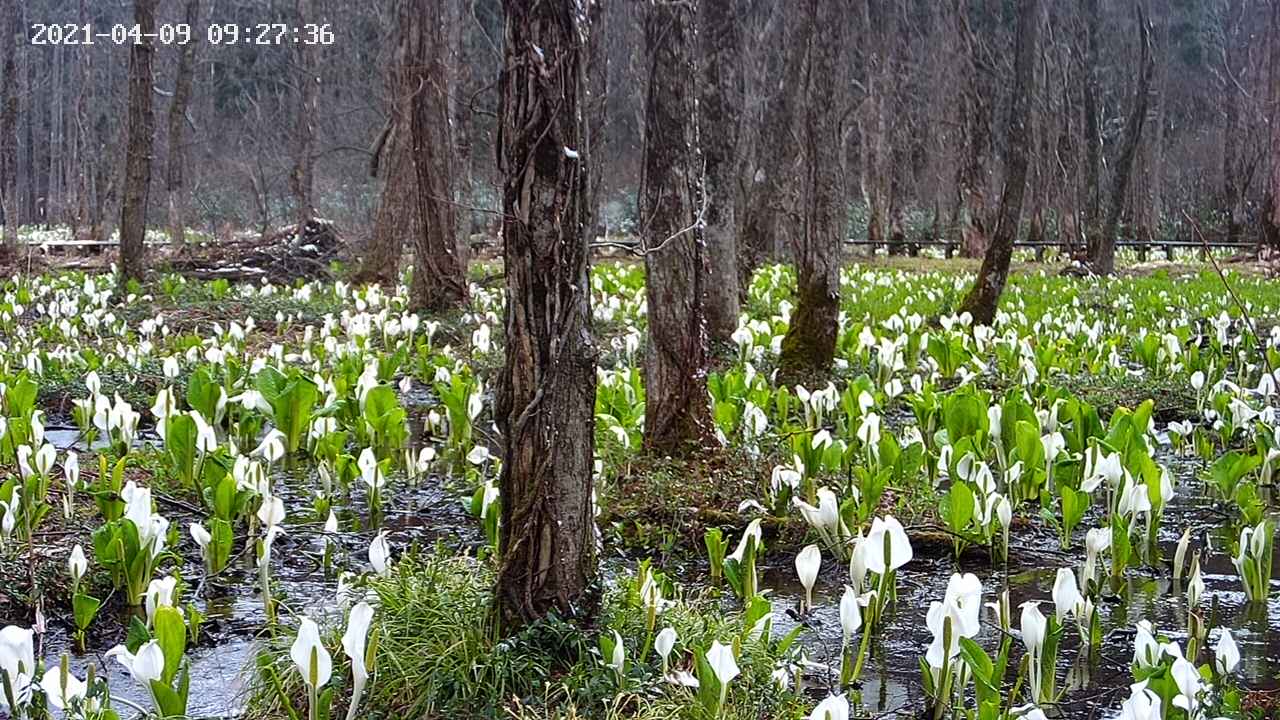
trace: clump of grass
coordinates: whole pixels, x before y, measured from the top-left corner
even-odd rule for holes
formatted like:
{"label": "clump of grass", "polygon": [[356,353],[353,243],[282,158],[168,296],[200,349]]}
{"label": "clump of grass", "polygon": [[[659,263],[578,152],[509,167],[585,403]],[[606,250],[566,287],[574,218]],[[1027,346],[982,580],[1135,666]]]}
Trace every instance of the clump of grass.
{"label": "clump of grass", "polygon": [[[668,684],[662,677],[661,659],[651,650],[639,661],[646,630],[644,609],[637,599],[629,577],[608,581],[596,626],[548,618],[509,638],[499,638],[491,610],[494,571],[488,563],[438,547],[431,551],[406,553],[388,576],[368,578],[363,589],[376,608],[372,636],[377,636],[376,668],[361,706],[361,718],[449,717],[458,719],[508,717],[523,720],[642,718],[706,718],[692,691]],[[802,700],[777,685],[770,675],[781,659],[776,641],[765,638],[744,641],[743,615],[724,606],[718,597],[703,594],[671,605],[659,616],[658,625],[676,628],[680,638],[670,666],[691,669],[693,648],[740,639],[742,675],[735,679],[720,718],[799,717]],[[290,711],[305,711],[305,692],[288,653],[293,634],[285,630],[266,643],[251,681],[246,718],[261,720],[290,717]],[[333,617],[325,641],[334,659],[334,717],[342,717],[349,694],[350,670],[340,645],[343,622]],[[625,639],[627,662],[625,674],[607,666],[600,656],[598,636],[616,631]]]}

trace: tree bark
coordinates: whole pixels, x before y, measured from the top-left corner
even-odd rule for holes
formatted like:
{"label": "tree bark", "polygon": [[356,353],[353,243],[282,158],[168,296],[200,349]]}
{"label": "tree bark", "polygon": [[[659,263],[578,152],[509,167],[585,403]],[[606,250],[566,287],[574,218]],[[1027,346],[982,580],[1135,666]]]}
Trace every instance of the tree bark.
{"label": "tree bark", "polygon": [[[182,243],[185,239],[185,199],[183,194],[185,153],[184,141],[186,116],[192,90],[195,58],[202,34],[193,31],[192,40],[181,47],[175,81],[174,92],[169,111],[168,122],[168,157],[166,179],[168,224],[171,243]],[[187,0],[184,13],[184,22],[194,29],[198,24],[200,9],[200,0]]]}
{"label": "tree bark", "polygon": [[17,130],[19,103],[17,93],[16,49],[18,33],[18,0],[0,0],[0,59],[0,212],[3,216],[3,244],[12,247],[17,245],[17,220],[18,204],[16,180],[17,174]]}
{"label": "tree bark", "polygon": [[464,262],[458,248],[453,187],[453,153],[449,98],[451,83],[447,68],[448,34],[445,24],[447,0],[407,0],[408,16],[402,16],[400,23],[410,28],[405,36],[410,45],[405,57],[413,58],[410,85],[417,90],[412,94],[411,125],[414,164],[417,180],[417,204],[424,228],[422,232],[414,233],[415,267],[410,299],[417,309],[436,312],[454,308],[466,302],[468,294]]}
{"label": "tree bark", "polygon": [[134,0],[134,22],[139,28],[141,36],[139,41],[132,45],[130,52],[128,92],[128,125],[126,151],[125,181],[122,200],[120,228],[120,272],[125,279],[141,280],[144,272],[146,252],[145,243],[146,217],[151,177],[154,134],[154,118],[152,99],[155,14],[156,0]]}
{"label": "tree bark", "polygon": [[838,76],[845,21],[843,3],[836,0],[809,0],[806,9],[813,27],[821,29],[810,36],[805,125],[805,160],[806,164],[804,230],[794,247],[797,282],[797,303],[781,347],[780,374],[787,378],[800,378],[807,374],[828,371],[833,363],[839,307],[839,271],[840,247],[844,232],[844,196],[842,188],[843,155],[840,125],[842,107]]}
{"label": "tree bark", "polygon": [[1269,42],[1270,111],[1268,112],[1270,168],[1262,228],[1262,239],[1265,246],[1272,252],[1280,250],[1280,1],[1273,0],[1271,7]]}
{"label": "tree bark", "polygon": [[773,255],[772,248],[788,224],[787,219],[792,210],[791,188],[796,180],[799,145],[794,126],[803,88],[803,72],[812,28],[806,13],[786,13],[778,24],[778,32],[765,41],[784,49],[785,59],[782,74],[772,86],[765,104],[755,155],[753,175],[740,237],[738,265],[740,298],[745,296],[755,270]]}
{"label": "tree bark", "polygon": [[1101,201],[1101,160],[1102,142],[1099,113],[1098,48],[1100,44],[1100,27],[1101,19],[1098,0],[1084,0],[1085,38],[1082,100],[1084,120],[1084,142],[1085,152],[1083,197],[1084,215],[1084,232],[1090,248],[1096,242],[1095,237],[1099,231],[1099,221]]}
{"label": "tree bark", "polygon": [[397,279],[400,259],[406,242],[424,231],[419,212],[416,192],[417,180],[408,129],[409,119],[393,110],[393,127],[381,150],[380,170],[385,179],[379,198],[372,230],[363,255],[361,266],[356,275],[356,282],[392,285]]}
{"label": "tree bark", "polygon": [[500,100],[498,150],[503,179],[503,252],[507,286],[505,363],[495,414],[505,443],[501,475],[501,560],[496,593],[503,631],[509,633],[554,611],[563,618],[589,615],[595,605],[587,595],[596,575],[595,531],[592,499],[594,444],[594,412],[597,352],[592,335],[588,267],[587,157],[581,100],[584,93],[583,40],[579,4],[573,0],[546,0],[532,5],[521,0],[505,0],[505,61],[499,84]]}
{"label": "tree bark", "polygon": [[[317,110],[317,100],[319,81],[315,64],[314,49],[306,43],[294,43],[294,60],[296,67],[296,102],[293,121],[293,165],[290,175],[290,188],[293,199],[297,235],[301,237],[307,223],[315,217],[313,190],[315,130],[314,121]],[[310,22],[313,17],[313,0],[295,0],[295,18],[298,23]]]}
{"label": "tree bark", "polygon": [[698,5],[699,38],[702,65],[699,105],[699,125],[707,131],[699,138],[704,158],[707,200],[704,232],[709,268],[706,288],[705,307],[708,338],[710,343],[727,343],[737,327],[740,308],[738,292],[736,197],[737,149],[744,83],[741,65],[742,41],[734,0],[701,0]]}
{"label": "tree bark", "polygon": [[[987,59],[989,55],[982,47],[984,33],[974,29],[964,3],[960,2],[956,10],[958,32],[965,50],[963,60],[965,77],[960,106],[965,140],[965,154],[959,166],[957,179],[960,240],[961,255],[968,257],[976,257],[984,253],[989,241],[987,190],[989,185],[987,160],[991,149],[992,101],[995,95],[992,79],[994,68],[989,67]],[[994,21],[986,15],[990,12],[987,2],[979,2],[977,11],[984,27],[994,25]]]}
{"label": "tree bark", "polygon": [[703,302],[707,272],[706,250],[699,227],[701,162],[698,156],[694,93],[688,78],[693,77],[693,20],[690,4],[676,0],[649,0],[643,22],[650,72],[645,108],[644,180],[640,200],[645,256],[649,338],[645,361],[645,446],[655,452],[675,454],[712,442],[712,424],[706,387],[707,341]]}
{"label": "tree bark", "polygon": [[961,305],[961,311],[971,313],[975,324],[990,325],[994,322],[997,306],[1007,280],[1014,243],[1020,222],[1031,151],[1031,105],[1036,92],[1035,69],[1040,18],[1040,0],[1019,0],[1013,93],[1011,98],[1006,179],[999,206],[994,234],[973,287]]}
{"label": "tree bark", "polygon": [[1121,148],[1116,160],[1110,201],[1104,226],[1091,245],[1090,264],[1094,272],[1104,275],[1114,273],[1115,244],[1120,216],[1124,206],[1132,174],[1133,167],[1146,119],[1151,84],[1154,71],[1154,56],[1150,44],[1150,32],[1145,12],[1139,1],[1135,5],[1141,34],[1139,76],[1132,110],[1127,121]]}

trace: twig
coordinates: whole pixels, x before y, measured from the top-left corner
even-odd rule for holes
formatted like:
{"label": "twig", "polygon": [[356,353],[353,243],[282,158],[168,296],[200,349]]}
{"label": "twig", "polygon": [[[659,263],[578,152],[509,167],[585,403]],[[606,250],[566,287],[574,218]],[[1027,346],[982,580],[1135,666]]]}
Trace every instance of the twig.
{"label": "twig", "polygon": [[1194,233],[1201,243],[1210,262],[1224,286],[1239,310],[1249,330],[1254,337],[1265,365],[1270,373],[1274,376],[1275,372],[1262,340],[1251,317],[1246,308],[1227,280],[1225,275],[1210,249],[1207,241],[1198,224],[1192,216],[1185,209],[1181,212],[1190,225]]}

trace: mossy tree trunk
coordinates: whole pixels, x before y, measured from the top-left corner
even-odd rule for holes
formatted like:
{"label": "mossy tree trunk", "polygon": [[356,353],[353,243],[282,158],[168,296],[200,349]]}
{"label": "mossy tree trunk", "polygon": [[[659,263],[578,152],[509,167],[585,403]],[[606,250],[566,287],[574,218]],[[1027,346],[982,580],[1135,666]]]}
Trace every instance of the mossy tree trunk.
{"label": "mossy tree trunk", "polygon": [[644,185],[640,196],[642,239],[645,256],[649,338],[644,365],[646,395],[645,412],[645,446],[656,452],[675,454],[712,442],[712,423],[706,385],[708,354],[703,300],[707,270],[707,258],[698,218],[702,196],[700,182],[702,168],[698,152],[693,83],[693,19],[690,4],[676,0],[652,0],[645,9],[644,29],[650,74],[645,105]]}
{"label": "mossy tree trunk", "polygon": [[1036,92],[1035,73],[1038,34],[1041,22],[1040,0],[1019,0],[1015,58],[1015,76],[1011,102],[1008,135],[1007,176],[998,211],[994,235],[985,252],[983,262],[974,285],[961,305],[961,310],[971,313],[975,324],[990,325],[994,319],[999,300],[1007,280],[1013,248],[1020,222],[1031,151],[1031,105]]}
{"label": "mossy tree trunk", "polygon": [[588,267],[588,156],[581,103],[584,83],[582,19],[573,0],[545,0],[531,5],[521,0],[505,0],[505,60],[499,84],[500,99],[498,149],[503,181],[503,248],[507,290],[505,363],[494,414],[505,442],[501,476],[501,560],[496,595],[504,632],[510,632],[554,611],[561,617],[580,617],[593,609],[588,594],[596,574],[592,485],[597,351],[592,337]]}
{"label": "mossy tree trunk", "polygon": [[796,305],[787,334],[783,339],[780,366],[781,376],[790,377],[828,370],[833,363],[839,306],[839,273],[841,242],[844,235],[843,153],[840,126],[842,109],[838,73],[845,23],[843,3],[832,0],[809,0],[805,9],[816,32],[811,34],[807,83],[807,111],[804,130],[806,170],[803,233],[793,245],[797,278]]}
{"label": "mossy tree trunk", "polygon": [[134,22],[139,28],[142,40],[131,45],[128,81],[128,123],[126,149],[125,179],[121,209],[120,234],[120,272],[125,279],[141,280],[145,269],[145,236],[154,136],[154,115],[152,101],[155,13],[156,0],[134,0]]}

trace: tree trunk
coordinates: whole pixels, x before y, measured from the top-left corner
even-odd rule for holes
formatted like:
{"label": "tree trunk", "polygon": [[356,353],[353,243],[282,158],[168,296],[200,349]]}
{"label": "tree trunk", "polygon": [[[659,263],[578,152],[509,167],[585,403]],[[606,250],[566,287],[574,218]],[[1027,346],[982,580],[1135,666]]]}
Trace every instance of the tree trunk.
{"label": "tree trunk", "polygon": [[139,27],[141,39],[131,46],[128,82],[128,122],[125,175],[120,224],[120,272],[125,279],[141,280],[144,271],[146,251],[145,244],[146,217],[151,177],[154,127],[152,100],[155,10],[156,0],[134,0],[134,23]]}
{"label": "tree trunk", "polygon": [[17,220],[18,204],[16,180],[17,174],[17,130],[19,103],[17,93],[16,47],[18,34],[18,0],[0,0],[0,85],[0,212],[3,216],[3,232],[0,236],[4,245],[12,247],[17,245]]}
{"label": "tree trunk", "polygon": [[1101,19],[1098,0],[1085,0],[1084,6],[1085,22],[1085,37],[1082,103],[1083,107],[1085,159],[1083,196],[1084,216],[1084,232],[1090,249],[1096,244],[1101,201],[1101,158],[1102,142],[1099,113],[1098,48],[1100,44],[1100,27]]}
{"label": "tree trunk", "polygon": [[1262,228],[1263,243],[1272,253],[1280,249],[1280,2],[1273,1],[1270,21],[1269,48],[1270,111],[1268,116],[1270,153],[1269,164],[1270,168]]}
{"label": "tree trunk", "polygon": [[[987,162],[991,147],[991,104],[995,95],[991,78],[994,73],[988,62],[989,53],[981,47],[985,33],[973,28],[964,3],[960,3],[956,11],[958,30],[965,48],[963,61],[965,78],[960,106],[965,142],[965,153],[958,170],[960,251],[964,257],[976,257],[985,253],[989,240],[987,191],[989,183]],[[987,4],[978,2],[979,19],[985,27],[994,25],[994,21],[986,16],[988,11]]]}
{"label": "tree trunk", "polygon": [[[301,236],[307,223],[315,217],[313,189],[315,130],[314,122],[317,111],[317,99],[319,80],[314,61],[315,50],[307,43],[294,43],[294,61],[296,65],[296,102],[293,121],[293,165],[290,175],[290,188],[294,203],[294,213],[297,235]],[[313,0],[295,0],[295,17],[298,23],[310,22],[313,17]]]}
{"label": "tree trunk", "polygon": [[805,137],[805,159],[806,165],[804,233],[794,247],[797,282],[797,302],[787,333],[782,342],[780,372],[783,377],[798,378],[810,373],[828,371],[833,363],[839,307],[839,264],[841,240],[844,234],[844,197],[842,187],[843,153],[840,126],[842,112],[839,71],[845,21],[843,3],[836,0],[809,0],[807,10],[813,27],[823,29],[810,35],[810,57],[807,87]]}
{"label": "tree trunk", "polygon": [[605,10],[605,2],[590,3],[588,22],[590,27],[586,50],[586,75],[585,97],[582,101],[587,144],[592,150],[588,159],[588,174],[587,209],[590,214],[588,240],[593,241],[608,234],[603,211],[603,172],[606,142],[606,130],[609,118],[608,105],[609,96],[610,54],[606,41],[609,36],[609,25],[614,24]]}
{"label": "tree trunk", "polygon": [[[765,41],[784,49],[785,59],[782,75],[772,86],[765,105],[756,149],[753,174],[740,237],[738,265],[740,297],[744,297],[755,270],[770,256],[776,239],[788,225],[786,221],[791,209],[790,187],[794,185],[798,144],[794,126],[803,88],[804,65],[812,27],[804,13],[786,14],[778,24],[778,32]],[[785,27],[791,26],[790,37],[786,37]]]}
{"label": "tree trunk", "polygon": [[1131,178],[1133,167],[1146,119],[1151,83],[1154,72],[1154,56],[1150,44],[1150,33],[1145,13],[1140,2],[1135,3],[1141,35],[1139,75],[1133,108],[1127,121],[1124,138],[1115,165],[1111,197],[1104,226],[1091,247],[1090,264],[1094,272],[1104,275],[1114,273],[1115,245],[1120,216],[1124,206]]}
{"label": "tree trunk", "polygon": [[449,110],[450,78],[447,71],[448,33],[444,24],[446,0],[407,0],[408,16],[402,16],[401,23],[409,29],[405,35],[410,45],[406,57],[412,58],[410,86],[416,89],[412,96],[411,125],[414,164],[417,178],[417,202],[424,229],[414,234],[415,264],[411,294],[412,303],[417,309],[437,312],[457,307],[466,301],[468,293],[464,262],[457,247],[456,210],[453,200],[453,147]]}
{"label": "tree trunk", "polygon": [[371,233],[365,247],[360,267],[354,278],[356,282],[390,284],[396,281],[404,244],[424,232],[418,206],[417,179],[411,134],[412,104],[419,76],[407,56],[413,46],[407,36],[417,25],[396,23],[396,45],[389,60],[385,81],[385,87],[389,102],[387,124],[375,143],[370,164],[370,177],[382,177],[383,181]]}
{"label": "tree trunk", "polygon": [[[170,242],[181,243],[185,241],[185,200],[183,196],[185,150],[184,141],[186,114],[192,90],[195,57],[199,42],[200,33],[193,33],[192,40],[181,47],[173,95],[168,118],[168,158],[166,178],[168,225]],[[197,26],[199,18],[199,0],[187,0],[184,15],[184,22],[193,28]]]}
{"label": "tree trunk", "polygon": [[[407,116],[393,110],[393,126],[381,150],[380,166],[384,181],[375,214],[373,227],[363,255],[361,266],[356,276],[357,282],[391,284],[396,281],[405,242],[424,231],[420,217],[416,193],[417,179],[410,142]],[[407,99],[394,101],[402,106],[409,104]]]}
{"label": "tree trunk", "polygon": [[1014,88],[1011,99],[1006,180],[999,206],[994,234],[973,287],[961,305],[961,311],[971,313],[974,324],[991,325],[994,320],[999,299],[1007,280],[1014,243],[1020,222],[1031,151],[1031,105],[1036,92],[1035,72],[1037,38],[1040,26],[1040,0],[1019,0],[1018,27],[1016,39]]}
{"label": "tree trunk", "polygon": [[710,343],[727,343],[737,327],[740,308],[738,290],[736,201],[737,147],[744,84],[741,63],[741,38],[734,0],[700,0],[698,7],[699,36],[702,62],[699,108],[699,126],[706,129],[699,139],[704,155],[707,201],[704,228],[709,270],[706,287],[705,308],[708,338]]}
{"label": "tree trunk", "polygon": [[496,593],[503,631],[509,633],[554,611],[563,619],[591,613],[594,604],[587,595],[596,575],[595,534],[592,499],[594,444],[594,412],[597,352],[592,335],[588,267],[587,147],[583,142],[581,102],[585,73],[578,2],[571,0],[545,0],[539,3],[505,0],[505,61],[499,84],[500,97],[498,151],[503,177],[503,221],[504,263],[507,286],[505,363],[495,414],[505,443],[501,475],[501,560]]}
{"label": "tree trunk", "polygon": [[677,453],[712,442],[712,424],[706,387],[707,341],[703,302],[707,272],[706,250],[699,226],[701,161],[698,156],[694,95],[689,78],[693,77],[693,19],[689,3],[674,0],[654,0],[646,6],[644,29],[650,72],[645,108],[644,184],[639,198],[645,254],[649,339],[645,361],[645,446],[658,453]]}

